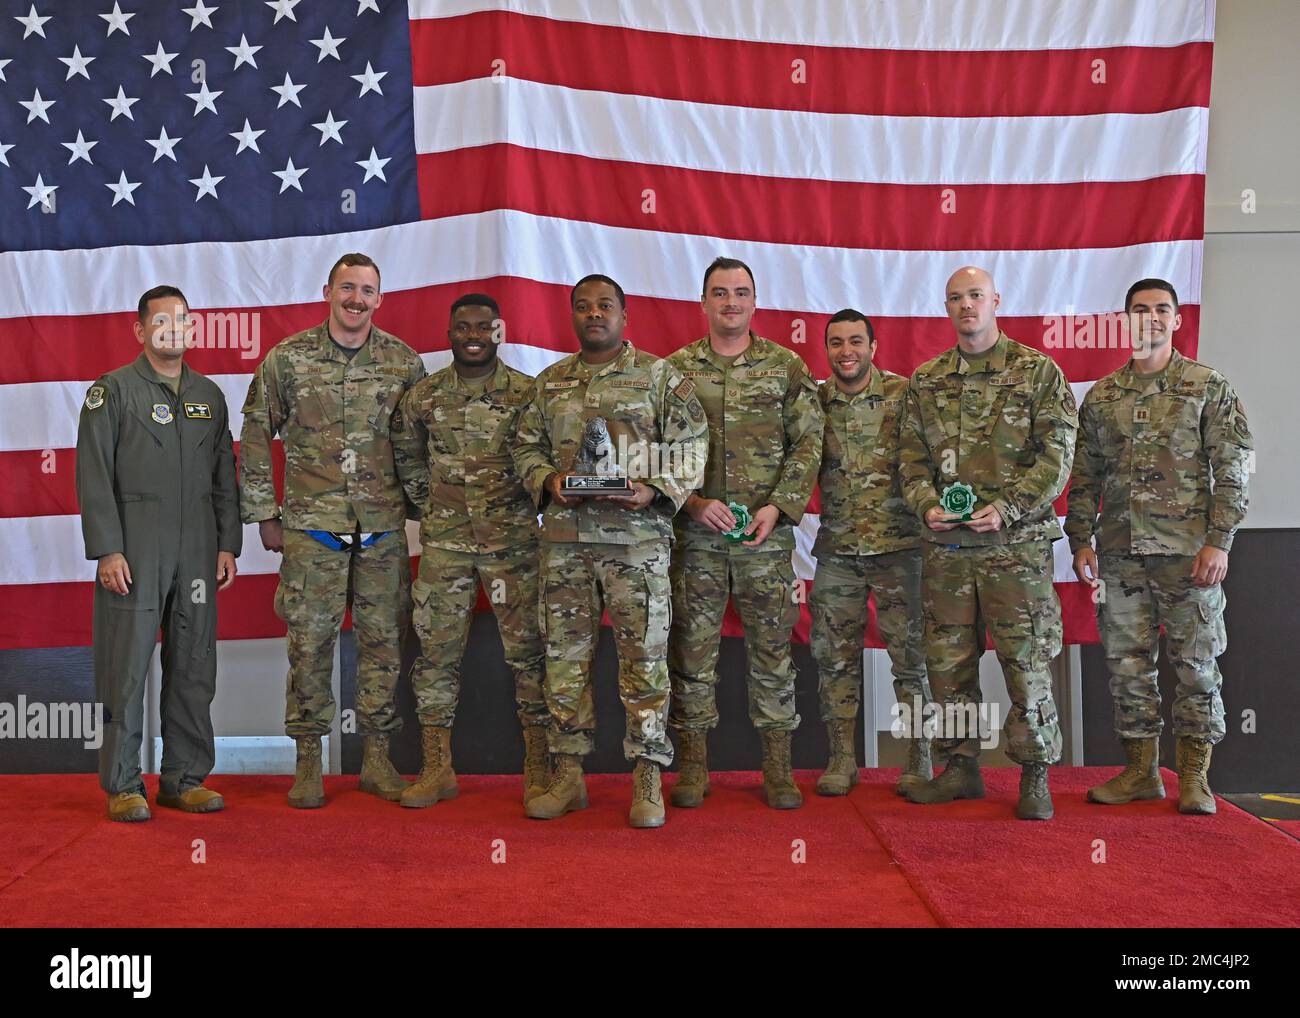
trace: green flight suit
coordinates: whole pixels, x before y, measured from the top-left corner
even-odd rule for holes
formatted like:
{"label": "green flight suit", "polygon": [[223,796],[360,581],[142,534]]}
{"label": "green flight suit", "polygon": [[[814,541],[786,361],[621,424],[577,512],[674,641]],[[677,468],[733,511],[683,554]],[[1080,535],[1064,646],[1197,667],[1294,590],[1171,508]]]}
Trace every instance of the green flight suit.
{"label": "green flight suit", "polygon": [[225,399],[215,382],[184,366],[178,392],[157,374],[142,353],[135,361],[103,376],[89,389],[79,419],[76,480],[87,559],[96,560],[113,553],[123,553],[133,579],[125,596],[95,585],[93,619],[96,698],[104,707],[105,728],[100,754],[100,781],[106,793],[144,792],[139,763],[143,726],[143,690],[159,627],[162,631],[162,680],[160,704],[162,738],[161,793],[173,796],[202,783],[214,766],[214,740],[210,714],[216,679],[216,566],[219,551],[239,555],[242,543],[233,451]]}

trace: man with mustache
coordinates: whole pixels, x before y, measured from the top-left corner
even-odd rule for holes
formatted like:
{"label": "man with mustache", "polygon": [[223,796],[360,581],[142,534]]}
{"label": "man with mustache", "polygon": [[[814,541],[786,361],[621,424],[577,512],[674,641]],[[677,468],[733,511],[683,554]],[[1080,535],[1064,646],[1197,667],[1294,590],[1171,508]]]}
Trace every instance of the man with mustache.
{"label": "man with mustache", "polygon": [[[1011,705],[1003,730],[1008,756],[1022,767],[1017,818],[1047,820],[1054,815],[1046,768],[1060,759],[1062,744],[1049,667],[1063,645],[1061,615],[1052,575],[1052,543],[1062,532],[1052,503],[1065,486],[1074,449],[1078,408],[1062,371],[1049,357],[1011,340],[999,328],[995,314],[1001,301],[989,272],[969,265],[952,274],[945,288],[945,305],[957,336],[957,346],[920,366],[909,381],[906,418],[900,438],[900,469],[904,496],[923,524],[923,592],[928,674],[936,700],[946,708],[938,748],[950,758],[941,775],[905,793],[911,801],[930,804],[985,795],[978,764],[979,732],[970,730],[981,700],[979,665],[986,624],[1003,670]],[[973,495],[969,513],[946,510],[950,507]]]}
{"label": "man with mustache", "polygon": [[[697,807],[709,791],[706,734],[718,724],[715,690],[722,623],[729,595],[734,601],[743,624],[748,666],[749,715],[762,740],[764,794],[771,809],[798,808],[803,800],[791,774],[791,737],[800,720],[795,708],[795,672],[789,642],[798,614],[792,558],[795,526],[802,517],[816,480],[824,423],[816,382],[799,355],[750,331],[756,304],[755,281],[749,267],[737,259],[718,258],[706,268],[700,303],[709,325],[709,334],[675,352],[668,361],[694,384],[709,419],[709,453],[702,486],[690,496],[677,522],[673,562],[673,630],[669,653],[674,695],[671,722],[679,737],[682,767],[671,797],[675,806]],[[745,507],[753,516],[738,542],[723,536],[738,527],[730,503]]]}
{"label": "man with mustache", "polygon": [[[629,824],[636,828],[655,828],[666,822],[659,770],[672,762],[672,747],[667,735],[669,681],[666,657],[670,610],[669,562],[673,517],[698,482],[706,449],[706,417],[690,383],[666,361],[639,350],[622,337],[628,319],[623,289],[606,275],[588,275],[571,292],[572,321],[581,349],[539,373],[520,421],[514,456],[516,467],[543,518],[541,553],[542,623],[547,644],[546,699],[554,721],[549,740],[555,762],[553,778],[546,792],[525,804],[528,817],[550,820],[588,805],[581,760],[595,748],[592,673],[603,610],[608,612],[619,657],[618,691],[626,713],[624,755],[635,763]],[[575,469],[589,422],[604,419],[612,448],[603,455],[631,484],[628,494],[580,497],[565,493],[564,481]]]}
{"label": "man with mustache", "polygon": [[[415,466],[395,462],[389,422],[403,394],[426,373],[418,355],[402,341],[372,325],[383,299],[379,269],[367,255],[352,252],[337,260],[322,291],[330,312],[323,323],[278,342],[258,367],[246,396],[240,451],[241,512],[245,523],[257,522],[265,549],[284,553],[274,607],[288,627],[289,672],[285,732],[296,740],[297,764],[288,804],[299,809],[324,806],[320,737],[329,731],[335,712],[330,676],[336,639],[350,600],[357,648],[357,714],[365,745],[359,788],[384,799],[397,802],[406,786],[388,757],[389,735],[400,727],[393,696],[400,671],[400,646],[410,613],[409,560],[404,527],[408,512],[399,473]],[[272,439],[281,436],[285,454],[284,503],[278,503],[272,469]]]}
{"label": "man with mustache", "polygon": [[459,697],[461,667],[480,581],[496,616],[507,662],[514,674],[516,701],[525,744],[525,802],[543,793],[549,781],[546,731],[550,720],[542,689],[544,654],[538,619],[538,515],[513,465],[510,449],[534,379],[501,363],[497,353],[506,328],[495,299],[483,294],[466,294],[452,303],[448,333],[454,363],[414,384],[404,397],[392,422],[395,454],[420,466],[403,478],[409,499],[421,509],[421,559],[413,590],[413,624],[422,645],[411,673],[422,737],[423,765],[418,779],[401,794],[402,806],[425,807],[458,794],[449,741]]}
{"label": "man with mustache", "polygon": [[1120,774],[1087,792],[1089,801],[1113,805],[1165,796],[1159,769],[1159,738],[1163,727],[1156,670],[1161,625],[1165,630],[1167,652],[1179,679],[1172,710],[1179,784],[1179,812],[1211,815],[1217,808],[1207,780],[1211,751],[1226,733],[1217,656],[1226,649],[1223,581],[1235,532],[1245,516],[1252,440],[1244,407],[1223,375],[1176,352],[1171,339],[1182,323],[1175,287],[1163,279],[1147,278],[1132,284],[1125,298],[1126,325],[1134,355],[1123,367],[1095,383],[1083,401],[1066,521],[1077,576],[1096,590],[1099,629],[1107,656],[1116,730],[1124,746],[1128,764]]}
{"label": "man with mustache", "polygon": [[[827,728],[832,757],[816,788],[821,795],[845,795],[859,779],[853,731],[862,697],[864,632],[868,621],[868,593],[875,592],[877,623],[892,662],[896,696],[918,722],[931,695],[926,677],[921,608],[921,557],[918,521],[903,499],[898,471],[898,443],[908,380],[872,364],[877,345],[872,324],[861,312],[845,308],[831,317],[825,329],[826,352],[833,376],[818,388],[826,420],[819,479],[821,498],[820,525],[813,551],[817,564],[811,596],[812,649],[818,665],[821,717]],[[930,738],[914,730],[908,733],[908,759],[895,789],[900,795],[932,778]]]}
{"label": "man with mustache", "polygon": [[196,813],[216,812],[225,806],[222,795],[202,785],[216,761],[210,710],[216,686],[216,592],[231,585],[242,545],[232,444],[224,395],[214,382],[182,363],[191,332],[188,302],[176,286],[158,286],[141,295],[134,331],[144,350],[133,362],[101,377],[87,392],[78,429],[76,482],[87,558],[98,560],[94,604],[94,666],[97,700],[103,704],[105,725],[99,756],[100,779],[111,820],[132,822],[150,819],[140,768],[145,683],[159,628],[162,632],[160,709],[163,743],[157,804]]}

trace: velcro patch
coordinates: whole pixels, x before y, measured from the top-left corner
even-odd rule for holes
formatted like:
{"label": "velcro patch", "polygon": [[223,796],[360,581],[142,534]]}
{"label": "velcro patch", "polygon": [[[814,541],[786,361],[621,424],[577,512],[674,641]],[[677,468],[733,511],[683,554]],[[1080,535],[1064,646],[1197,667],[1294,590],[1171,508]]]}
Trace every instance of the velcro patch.
{"label": "velcro patch", "polygon": [[751,370],[746,373],[746,377],[752,378],[773,377],[785,378],[788,374],[787,369],[765,369],[763,370]]}
{"label": "velcro patch", "polygon": [[995,376],[988,379],[988,384],[994,386],[1017,386],[1023,384],[1025,379],[1023,375],[1012,375],[1010,376]]}
{"label": "velcro patch", "polygon": [[85,401],[85,407],[89,410],[94,410],[99,408],[103,405],[105,397],[105,387],[100,385],[94,385],[88,391]]}
{"label": "velcro patch", "polygon": [[572,389],[578,387],[580,384],[579,380],[574,379],[565,381],[548,381],[545,385],[545,391],[558,391]]}
{"label": "velcro patch", "polygon": [[1137,407],[1134,411],[1134,415],[1133,419],[1135,423],[1147,423],[1150,419],[1150,410],[1144,407]]}
{"label": "velcro patch", "polygon": [[674,395],[679,399],[683,401],[689,400],[695,391],[695,386],[693,382],[688,379],[683,379],[673,390]]}
{"label": "velcro patch", "polygon": [[257,404],[259,388],[259,373],[255,372],[251,381],[242,410],[242,412],[246,414],[253,410]]}
{"label": "velcro patch", "polygon": [[620,388],[650,389],[652,384],[649,380],[627,379],[622,380],[615,380],[610,383],[611,387]]}
{"label": "velcro patch", "polygon": [[187,402],[183,404],[185,418],[196,419],[211,419],[212,417],[210,405],[206,403],[195,403]]}

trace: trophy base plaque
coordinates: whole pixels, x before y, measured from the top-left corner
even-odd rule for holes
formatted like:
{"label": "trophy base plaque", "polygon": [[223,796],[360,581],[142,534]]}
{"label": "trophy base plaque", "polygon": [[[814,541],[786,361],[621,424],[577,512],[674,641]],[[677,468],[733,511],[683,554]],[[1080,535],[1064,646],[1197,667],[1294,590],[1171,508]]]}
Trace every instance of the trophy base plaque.
{"label": "trophy base plaque", "polygon": [[562,495],[567,498],[577,498],[607,496],[629,496],[634,493],[634,489],[626,477],[615,475],[581,474],[570,474],[565,476],[561,483],[560,490]]}

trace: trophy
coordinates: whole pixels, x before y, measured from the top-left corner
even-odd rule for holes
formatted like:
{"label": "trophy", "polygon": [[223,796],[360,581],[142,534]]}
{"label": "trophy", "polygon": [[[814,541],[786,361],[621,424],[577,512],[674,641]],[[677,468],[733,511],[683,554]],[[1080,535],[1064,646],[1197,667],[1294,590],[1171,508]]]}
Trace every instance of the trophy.
{"label": "trophy", "polygon": [[736,520],[736,526],[731,530],[723,532],[722,536],[727,540],[733,542],[741,542],[749,539],[749,535],[744,534],[746,529],[752,521],[752,517],[747,507],[736,502],[728,502],[727,507],[732,513]]}
{"label": "trophy", "polygon": [[946,487],[942,493],[940,500],[941,506],[947,514],[960,516],[963,522],[971,520],[976,501],[973,487],[963,482],[957,482]]}
{"label": "trophy", "polygon": [[605,418],[598,416],[587,420],[579,453],[575,461],[573,471],[565,475],[561,483],[561,493],[564,497],[581,498],[607,495],[628,496],[633,495],[633,489],[627,478],[619,469]]}

